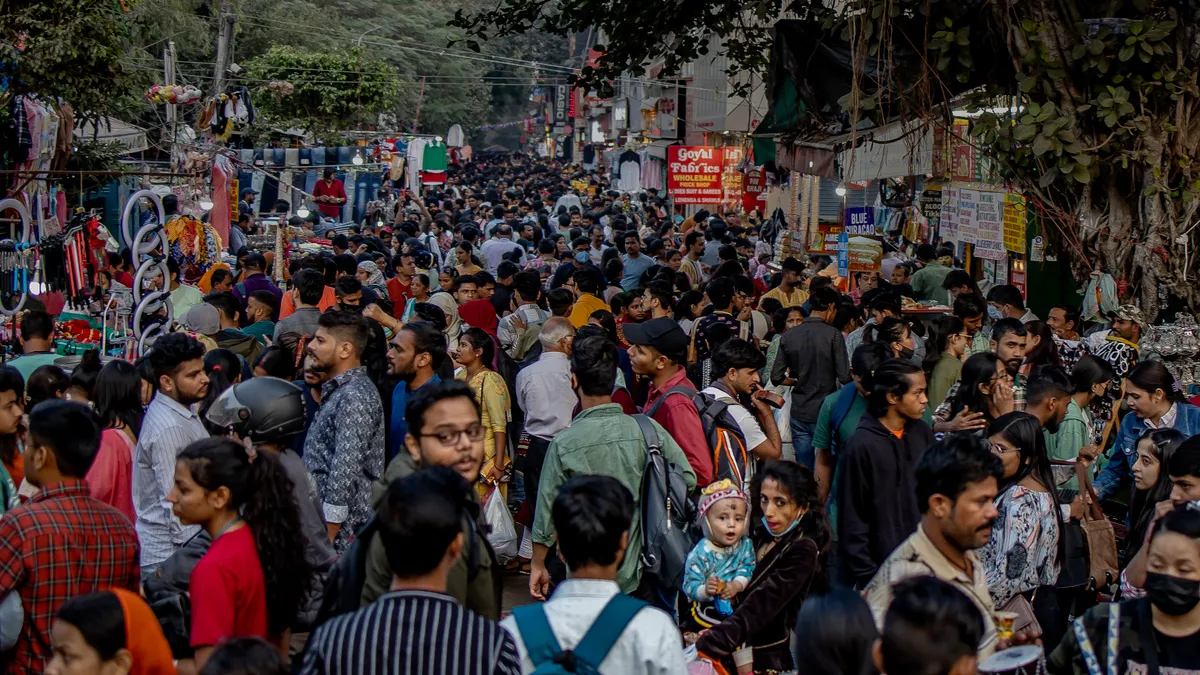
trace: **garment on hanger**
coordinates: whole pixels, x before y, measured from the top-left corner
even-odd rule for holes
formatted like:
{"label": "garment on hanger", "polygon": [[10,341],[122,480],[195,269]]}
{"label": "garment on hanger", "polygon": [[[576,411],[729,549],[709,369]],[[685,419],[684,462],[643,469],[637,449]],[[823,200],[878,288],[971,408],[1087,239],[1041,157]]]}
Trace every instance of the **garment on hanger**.
{"label": "garment on hanger", "polygon": [[428,184],[438,185],[446,183],[447,157],[447,144],[435,141],[426,144],[422,156],[422,184]]}
{"label": "garment on hanger", "polygon": [[236,175],[231,160],[219,152],[213,162],[212,171],[212,180],[213,190],[212,197],[213,207],[210,213],[210,223],[220,238],[222,249],[226,248],[229,242],[230,218],[229,182],[232,176]]}
{"label": "garment on hanger", "polygon": [[446,145],[452,148],[461,148],[464,144],[464,133],[462,127],[458,124],[452,125],[447,133],[445,141]]}

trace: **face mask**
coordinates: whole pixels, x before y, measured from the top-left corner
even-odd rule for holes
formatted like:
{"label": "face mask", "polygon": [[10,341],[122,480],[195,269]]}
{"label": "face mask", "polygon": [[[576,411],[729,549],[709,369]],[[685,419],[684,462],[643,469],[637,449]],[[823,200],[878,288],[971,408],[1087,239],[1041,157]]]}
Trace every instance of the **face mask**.
{"label": "face mask", "polygon": [[906,347],[901,347],[899,352],[897,358],[907,361],[912,359],[915,353],[914,349]]}
{"label": "face mask", "polygon": [[999,320],[1003,318],[1001,311],[994,306],[988,304],[987,310],[988,316],[994,320]]}
{"label": "face mask", "polygon": [[799,523],[799,519],[792,522],[783,532],[777,533],[773,532],[767,522],[767,521],[764,515],[761,520],[763,525],[771,535],[772,537],[779,538],[789,533],[797,527]]}
{"label": "face mask", "polygon": [[1171,616],[1179,616],[1189,613],[1200,601],[1200,580],[1191,580],[1169,575],[1151,572],[1147,572],[1143,587],[1151,603],[1161,611]]}
{"label": "face mask", "polygon": [[752,244],[756,244],[758,241],[758,237],[754,236],[748,238],[748,241]]}

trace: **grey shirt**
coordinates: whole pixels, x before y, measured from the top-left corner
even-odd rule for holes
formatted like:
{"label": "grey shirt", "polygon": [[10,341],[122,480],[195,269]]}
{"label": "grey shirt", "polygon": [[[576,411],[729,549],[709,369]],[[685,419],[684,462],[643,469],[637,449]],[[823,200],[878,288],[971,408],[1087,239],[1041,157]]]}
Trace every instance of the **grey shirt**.
{"label": "grey shirt", "polygon": [[315,307],[301,307],[296,309],[294,313],[276,323],[274,331],[273,340],[277,342],[282,334],[292,332],[302,335],[314,336],[317,329],[321,311]]}
{"label": "grey shirt", "polygon": [[850,380],[849,367],[844,337],[840,331],[816,317],[808,317],[799,325],[785,332],[781,337],[780,356],[774,363],[771,374],[771,383],[780,385],[787,376],[797,382],[792,391],[791,417],[794,421],[805,423],[816,423],[823,399]]}

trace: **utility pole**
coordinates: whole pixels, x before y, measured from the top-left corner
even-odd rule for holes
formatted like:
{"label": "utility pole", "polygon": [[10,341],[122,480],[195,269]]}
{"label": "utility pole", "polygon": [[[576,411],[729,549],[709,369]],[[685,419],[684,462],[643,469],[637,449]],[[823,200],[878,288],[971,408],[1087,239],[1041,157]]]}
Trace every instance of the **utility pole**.
{"label": "utility pole", "polygon": [[[177,137],[177,106],[173,104],[166,104],[166,124],[164,130],[164,135],[169,135],[167,142],[169,150],[169,159],[172,171],[176,168],[174,164],[175,156],[175,144]],[[176,85],[176,57],[175,44],[172,39],[164,49],[164,85],[169,86]]]}
{"label": "utility pole", "polygon": [[236,20],[233,0],[221,0],[218,18],[218,40],[213,84],[209,96],[216,96],[223,92],[225,88],[228,68],[232,60],[234,31]]}
{"label": "utility pole", "polygon": [[416,108],[414,119],[412,126],[411,133],[416,135],[418,126],[419,118],[424,96],[427,76],[422,76],[422,83]]}

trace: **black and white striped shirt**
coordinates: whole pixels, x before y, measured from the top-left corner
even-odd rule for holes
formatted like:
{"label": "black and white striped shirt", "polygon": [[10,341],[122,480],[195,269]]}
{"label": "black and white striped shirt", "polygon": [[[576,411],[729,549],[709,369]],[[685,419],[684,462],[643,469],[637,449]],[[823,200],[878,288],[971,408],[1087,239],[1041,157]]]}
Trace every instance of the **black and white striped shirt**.
{"label": "black and white striped shirt", "polygon": [[447,595],[422,591],[394,591],[381,596],[377,601],[352,613],[332,619],[314,632],[303,658],[302,675],[520,675],[522,671],[516,646],[511,636],[497,624],[468,610]]}

